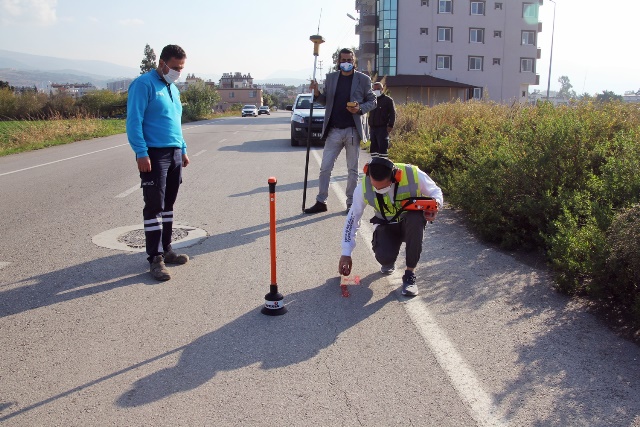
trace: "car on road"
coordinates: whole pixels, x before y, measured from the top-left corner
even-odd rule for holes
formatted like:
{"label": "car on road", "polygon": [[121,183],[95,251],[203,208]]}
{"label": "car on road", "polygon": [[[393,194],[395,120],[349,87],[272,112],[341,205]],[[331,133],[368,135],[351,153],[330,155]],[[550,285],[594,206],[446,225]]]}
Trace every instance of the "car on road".
{"label": "car on road", "polygon": [[[292,106],[287,106],[286,109],[292,111],[291,122],[291,146],[298,146],[301,142],[306,145],[308,134],[311,109],[311,103],[312,95],[308,93],[306,94],[299,94]],[[322,134],[325,112],[325,106],[315,102],[313,104],[313,111],[311,119],[311,140],[315,142],[325,143]]]}
{"label": "car on road", "polygon": [[261,106],[258,110],[258,115],[265,114],[270,115],[270,108],[267,106]]}
{"label": "car on road", "polygon": [[242,117],[250,116],[257,117],[258,115],[258,108],[254,105],[245,105],[242,109]]}

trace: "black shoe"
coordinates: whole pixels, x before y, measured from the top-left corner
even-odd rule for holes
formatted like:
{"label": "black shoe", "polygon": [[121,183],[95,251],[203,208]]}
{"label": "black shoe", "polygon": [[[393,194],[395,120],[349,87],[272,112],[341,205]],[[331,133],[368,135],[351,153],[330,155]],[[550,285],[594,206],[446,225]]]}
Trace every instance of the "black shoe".
{"label": "black shoe", "polygon": [[326,203],[319,202],[315,202],[317,203],[311,207],[304,210],[305,215],[306,214],[313,214],[327,211],[327,207]]}
{"label": "black shoe", "polygon": [[352,204],[347,204],[346,214],[348,214],[351,208]]}

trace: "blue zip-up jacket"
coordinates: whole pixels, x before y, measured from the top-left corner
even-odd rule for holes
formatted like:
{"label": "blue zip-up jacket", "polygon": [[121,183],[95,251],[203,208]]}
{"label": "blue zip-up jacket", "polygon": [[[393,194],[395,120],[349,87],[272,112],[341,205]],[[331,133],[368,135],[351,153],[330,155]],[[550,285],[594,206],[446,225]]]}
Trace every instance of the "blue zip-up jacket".
{"label": "blue zip-up jacket", "polygon": [[173,147],[181,148],[183,154],[187,154],[187,146],[182,134],[181,122],[182,110],[179,91],[174,84],[167,85],[165,81],[161,79],[156,70],[152,70],[135,79],[131,84],[128,92],[126,129],[129,142],[137,158],[148,156],[148,147],[163,148]]}

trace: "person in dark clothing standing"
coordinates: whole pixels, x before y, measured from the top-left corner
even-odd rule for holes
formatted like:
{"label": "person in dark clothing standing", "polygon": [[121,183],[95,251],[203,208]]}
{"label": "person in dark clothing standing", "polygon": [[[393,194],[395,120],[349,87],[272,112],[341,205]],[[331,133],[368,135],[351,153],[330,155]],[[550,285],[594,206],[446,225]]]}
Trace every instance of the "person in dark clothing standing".
{"label": "person in dark clothing standing", "polygon": [[377,98],[377,107],[373,110],[369,112],[368,122],[370,129],[370,138],[371,142],[370,149],[370,153],[372,157],[381,157],[388,158],[389,139],[389,135],[394,127],[396,116],[395,104],[392,98],[384,94],[384,88],[382,82],[376,82],[373,86],[373,91]]}

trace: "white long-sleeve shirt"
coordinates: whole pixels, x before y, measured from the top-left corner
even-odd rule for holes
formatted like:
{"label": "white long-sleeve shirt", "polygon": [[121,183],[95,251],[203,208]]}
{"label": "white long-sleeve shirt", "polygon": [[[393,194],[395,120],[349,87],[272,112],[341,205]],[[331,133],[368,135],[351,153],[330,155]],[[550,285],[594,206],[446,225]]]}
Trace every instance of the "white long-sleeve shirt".
{"label": "white long-sleeve shirt", "polygon": [[[351,208],[347,216],[343,230],[343,238],[341,243],[343,256],[351,256],[356,244],[356,238],[357,232],[360,226],[360,222],[366,206],[363,193],[362,184],[362,180],[359,180],[353,194],[353,199]],[[435,198],[440,208],[443,204],[443,196],[442,191],[430,177],[418,168],[419,188],[423,196]],[[393,204],[395,202],[394,198],[396,182],[388,193]]]}

